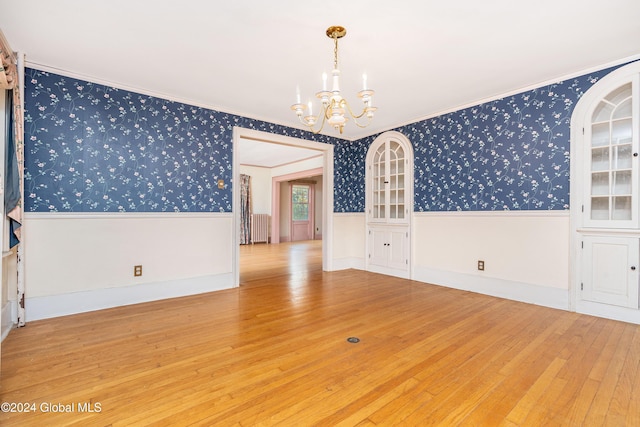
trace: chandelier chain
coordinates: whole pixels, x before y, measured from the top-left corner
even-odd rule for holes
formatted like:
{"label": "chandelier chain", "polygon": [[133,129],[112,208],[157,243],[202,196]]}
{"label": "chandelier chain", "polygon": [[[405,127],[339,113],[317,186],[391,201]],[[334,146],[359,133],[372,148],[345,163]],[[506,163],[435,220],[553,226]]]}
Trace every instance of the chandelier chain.
{"label": "chandelier chain", "polygon": [[334,69],[338,69],[338,39],[336,34],[334,31],[333,35],[334,43]]}

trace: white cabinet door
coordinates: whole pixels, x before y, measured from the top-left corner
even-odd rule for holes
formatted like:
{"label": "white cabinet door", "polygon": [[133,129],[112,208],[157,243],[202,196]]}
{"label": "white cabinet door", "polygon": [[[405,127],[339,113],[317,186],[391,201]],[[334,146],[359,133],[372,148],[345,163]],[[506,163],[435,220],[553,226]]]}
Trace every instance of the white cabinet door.
{"label": "white cabinet door", "polygon": [[583,300],[638,309],[639,303],[638,298],[639,276],[640,239],[632,237],[584,236],[583,241],[583,278],[581,294]]}
{"label": "white cabinet door", "polygon": [[386,267],[387,265],[388,254],[387,245],[387,231],[384,229],[375,227],[377,228],[371,228],[370,232],[369,259],[370,264]]}
{"label": "white cabinet door", "polygon": [[408,227],[378,226],[374,226],[369,229],[368,267],[371,271],[403,277],[407,277],[409,266],[408,256],[409,252]]}
{"label": "white cabinet door", "polygon": [[388,267],[396,269],[406,270],[408,266],[408,244],[407,229],[402,229],[396,230],[394,229],[389,231],[387,239],[389,243],[387,248],[388,250]]}

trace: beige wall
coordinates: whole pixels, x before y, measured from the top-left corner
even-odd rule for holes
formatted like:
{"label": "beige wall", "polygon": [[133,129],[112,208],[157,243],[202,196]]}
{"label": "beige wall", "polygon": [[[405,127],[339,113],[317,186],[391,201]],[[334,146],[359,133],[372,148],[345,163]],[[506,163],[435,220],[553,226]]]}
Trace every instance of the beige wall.
{"label": "beige wall", "polygon": [[[82,295],[87,309],[101,306],[104,298],[113,298],[114,306],[135,302],[139,299],[152,300],[168,295],[173,296],[231,287],[233,220],[233,214],[196,214],[178,213],[156,214],[111,214],[79,215],[48,214],[26,214],[25,228],[28,232],[28,241],[25,247],[25,274],[27,286],[27,314],[30,319],[46,317],[51,313],[45,305],[50,301],[59,304],[64,315],[65,304],[75,303],[74,295]],[[133,277],[134,265],[143,265],[143,274],[139,277]],[[192,281],[192,288],[181,287],[179,281]],[[136,289],[144,289],[144,295],[136,295]],[[38,307],[44,308],[46,313],[40,315]]]}
{"label": "beige wall", "polygon": [[260,214],[267,214],[271,215],[272,211],[271,203],[272,181],[272,169],[270,168],[243,165],[239,165],[239,170],[241,174],[245,174],[251,176],[252,204],[253,213]]}

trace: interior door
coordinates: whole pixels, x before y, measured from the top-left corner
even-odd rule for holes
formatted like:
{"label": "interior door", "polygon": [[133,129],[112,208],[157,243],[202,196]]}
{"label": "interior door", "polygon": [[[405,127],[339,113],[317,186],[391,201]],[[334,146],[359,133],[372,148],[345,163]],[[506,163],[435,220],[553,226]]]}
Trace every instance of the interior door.
{"label": "interior door", "polygon": [[313,189],[312,185],[306,184],[293,184],[291,187],[291,241],[313,240],[314,219],[313,198]]}

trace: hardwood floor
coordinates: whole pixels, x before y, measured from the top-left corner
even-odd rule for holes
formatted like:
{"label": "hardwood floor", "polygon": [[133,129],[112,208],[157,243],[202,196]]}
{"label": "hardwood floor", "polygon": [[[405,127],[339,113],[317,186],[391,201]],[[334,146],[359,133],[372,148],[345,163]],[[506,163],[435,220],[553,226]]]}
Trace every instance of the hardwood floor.
{"label": "hardwood floor", "polygon": [[[0,413],[0,425],[76,425],[80,426],[185,425],[222,426],[284,425],[297,426],[433,425],[506,426],[640,426],[640,326],[633,325],[354,270],[322,273],[319,241],[294,244],[242,246],[241,271],[241,288],[34,322],[11,333],[2,345],[1,401],[32,405],[30,413]],[[359,343],[347,342],[348,337],[359,337]]]}

